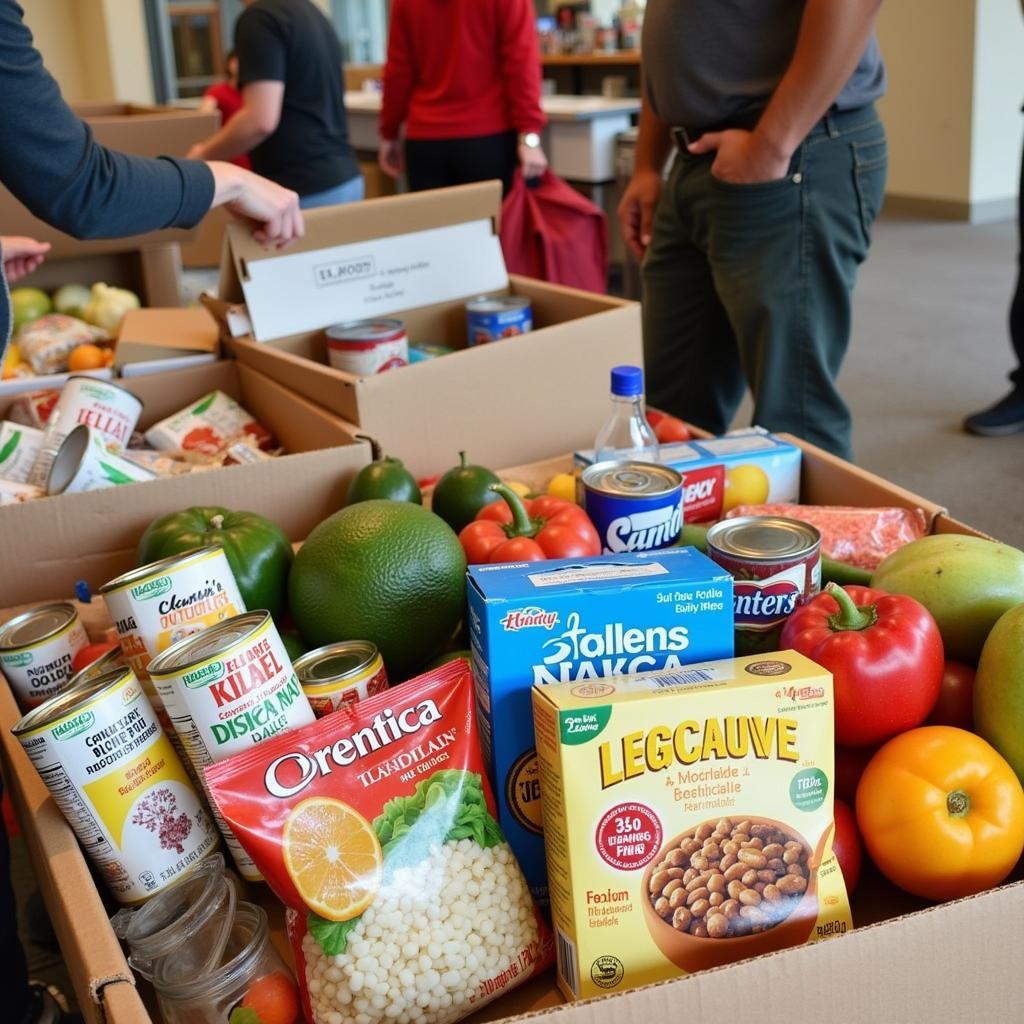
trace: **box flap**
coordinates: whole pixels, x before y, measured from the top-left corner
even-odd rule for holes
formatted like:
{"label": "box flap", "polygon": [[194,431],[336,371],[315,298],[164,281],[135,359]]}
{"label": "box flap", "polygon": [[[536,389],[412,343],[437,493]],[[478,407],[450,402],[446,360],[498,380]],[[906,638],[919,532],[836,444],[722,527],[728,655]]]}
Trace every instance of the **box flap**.
{"label": "box flap", "polygon": [[218,325],[211,313],[202,308],[146,308],[131,311],[125,315],[118,335],[117,360],[119,364],[172,357],[192,353],[216,353],[219,347]]}

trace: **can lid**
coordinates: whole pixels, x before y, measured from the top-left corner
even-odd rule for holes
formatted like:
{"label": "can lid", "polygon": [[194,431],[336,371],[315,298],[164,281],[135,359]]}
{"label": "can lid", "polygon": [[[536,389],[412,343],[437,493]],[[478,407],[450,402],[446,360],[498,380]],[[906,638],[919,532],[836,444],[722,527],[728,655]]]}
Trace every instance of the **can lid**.
{"label": "can lid", "polygon": [[[106,672],[93,678],[88,678],[73,687],[67,687],[24,716],[11,730],[15,737],[52,724],[70,714],[72,711],[108,690],[118,687],[129,675],[134,682],[136,677],[129,667],[121,667]],[[145,693],[139,684],[139,695]]]}
{"label": "can lid", "polygon": [[406,335],[406,329],[402,320],[390,318],[375,319],[345,322],[328,327],[325,332],[328,339],[344,342],[378,343],[400,339]]}
{"label": "can lid", "polygon": [[328,682],[339,681],[357,673],[371,663],[378,653],[376,646],[368,641],[346,641],[325,646],[305,654],[294,662],[294,669],[301,683],[314,685]]}
{"label": "can lid", "polygon": [[631,397],[643,395],[643,372],[641,367],[624,365],[615,367],[611,370],[611,391],[614,396]]}
{"label": "can lid", "polygon": [[588,490],[610,495],[629,497],[654,497],[670,494],[681,487],[683,478],[678,472],[669,467],[658,464],[634,461],[607,461],[595,464],[585,470],[582,476],[584,487]]}
{"label": "can lid", "polygon": [[179,553],[139,567],[129,571],[102,585],[98,591],[102,594],[106,594],[129,585],[138,583],[156,575],[161,575],[172,566],[182,564],[190,559],[224,550],[220,544],[209,544]]}
{"label": "can lid", "polygon": [[237,615],[203,631],[180,640],[157,656],[146,668],[151,677],[175,675],[188,670],[212,659],[222,656],[227,650],[251,636],[272,619],[268,611],[258,610]]}
{"label": "can lid", "polygon": [[530,308],[531,304],[530,300],[521,296],[479,296],[466,303],[467,312],[474,313],[490,313],[520,311]]}
{"label": "can lid", "polygon": [[60,602],[40,606],[13,618],[0,628],[0,651],[22,649],[48,639],[61,631],[78,614],[72,603]]}
{"label": "can lid", "polygon": [[756,560],[775,560],[787,557],[796,557],[808,553],[820,544],[820,534],[814,526],[795,519],[771,516],[746,516],[722,521],[709,529],[707,539],[709,546],[725,554]]}

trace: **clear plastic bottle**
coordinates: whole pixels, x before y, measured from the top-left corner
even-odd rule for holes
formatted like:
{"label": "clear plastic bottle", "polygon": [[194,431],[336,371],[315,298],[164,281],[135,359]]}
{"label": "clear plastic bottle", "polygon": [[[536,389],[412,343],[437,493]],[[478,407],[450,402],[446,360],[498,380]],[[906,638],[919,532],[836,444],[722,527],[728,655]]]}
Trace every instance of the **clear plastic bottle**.
{"label": "clear plastic bottle", "polygon": [[644,402],[643,371],[637,366],[617,366],[611,370],[611,399],[614,413],[597,436],[595,443],[595,461],[626,460],[649,462],[658,462],[659,444],[646,418]]}

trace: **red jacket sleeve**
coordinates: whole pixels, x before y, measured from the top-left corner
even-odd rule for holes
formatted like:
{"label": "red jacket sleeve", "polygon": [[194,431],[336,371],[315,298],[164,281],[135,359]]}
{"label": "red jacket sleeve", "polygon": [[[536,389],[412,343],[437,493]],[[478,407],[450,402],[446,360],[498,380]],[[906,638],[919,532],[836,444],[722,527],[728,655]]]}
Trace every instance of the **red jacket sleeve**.
{"label": "red jacket sleeve", "polygon": [[540,105],[541,89],[541,70],[539,45],[535,24],[536,13],[532,0],[496,0],[501,16],[500,58],[510,120],[518,132],[540,131],[547,122]]}
{"label": "red jacket sleeve", "polygon": [[408,26],[404,16],[405,0],[393,0],[390,19],[387,58],[383,74],[383,88],[382,107],[379,122],[379,133],[382,139],[392,141],[399,137],[401,127],[407,116],[414,83],[413,55],[408,34]]}

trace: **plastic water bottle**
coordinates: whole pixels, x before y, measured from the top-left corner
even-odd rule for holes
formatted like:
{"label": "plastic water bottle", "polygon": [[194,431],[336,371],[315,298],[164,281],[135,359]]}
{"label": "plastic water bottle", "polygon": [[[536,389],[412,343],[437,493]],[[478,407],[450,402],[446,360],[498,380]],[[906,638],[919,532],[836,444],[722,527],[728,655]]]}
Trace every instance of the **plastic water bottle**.
{"label": "plastic water bottle", "polygon": [[595,461],[622,460],[658,462],[659,445],[654,433],[646,418],[644,403],[643,371],[637,366],[617,366],[611,370],[611,399],[614,413],[597,436],[595,443]]}

